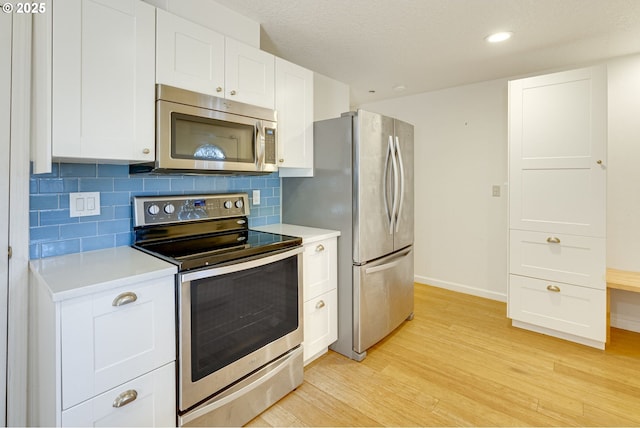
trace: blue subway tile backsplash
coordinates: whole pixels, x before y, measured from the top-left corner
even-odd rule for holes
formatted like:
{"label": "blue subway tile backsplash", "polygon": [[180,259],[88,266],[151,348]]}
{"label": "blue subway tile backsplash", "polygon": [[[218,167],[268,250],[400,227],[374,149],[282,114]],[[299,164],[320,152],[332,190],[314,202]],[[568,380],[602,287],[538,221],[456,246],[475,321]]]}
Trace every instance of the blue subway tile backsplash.
{"label": "blue subway tile backsplash", "polygon": [[[119,246],[127,246],[133,243],[132,196],[150,195],[243,192],[248,193],[250,202],[249,227],[280,223],[280,179],[277,173],[264,176],[208,176],[175,175],[169,176],[140,174],[129,175],[129,165],[53,163],[51,173],[30,175],[30,258],[34,259]],[[101,214],[97,216],[79,217],[69,217],[69,192],[100,192]],[[253,206],[252,190],[261,190],[261,205]]]}

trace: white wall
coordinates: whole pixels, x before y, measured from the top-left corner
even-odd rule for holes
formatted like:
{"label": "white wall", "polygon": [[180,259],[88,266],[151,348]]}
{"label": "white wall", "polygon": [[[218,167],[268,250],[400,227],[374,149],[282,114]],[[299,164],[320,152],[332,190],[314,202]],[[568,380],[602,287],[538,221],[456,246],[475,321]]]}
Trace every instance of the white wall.
{"label": "white wall", "polygon": [[[507,192],[504,184],[507,180],[507,80],[498,80],[362,105],[362,108],[386,114],[414,124],[415,128],[415,268],[416,281],[498,300],[506,301],[507,285]],[[492,185],[500,185],[501,197],[492,197]]]}
{"label": "white wall", "polygon": [[343,83],[314,72],[314,121],[318,121],[338,117],[343,113],[349,111],[349,103],[350,99],[349,90],[349,86]]}

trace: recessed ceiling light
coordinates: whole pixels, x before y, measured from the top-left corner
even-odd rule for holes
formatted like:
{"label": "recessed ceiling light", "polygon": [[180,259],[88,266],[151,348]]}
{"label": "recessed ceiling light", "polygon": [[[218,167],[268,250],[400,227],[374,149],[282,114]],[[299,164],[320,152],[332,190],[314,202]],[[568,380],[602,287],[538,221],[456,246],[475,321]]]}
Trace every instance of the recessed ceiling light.
{"label": "recessed ceiling light", "polygon": [[392,89],[396,92],[402,92],[406,90],[406,86],[403,84],[394,85]]}
{"label": "recessed ceiling light", "polygon": [[496,43],[501,42],[507,40],[512,37],[513,33],[511,32],[499,32],[490,35],[486,37],[486,40],[491,43]]}
{"label": "recessed ceiling light", "polygon": [[371,88],[368,92],[372,94],[374,94],[376,91],[372,89]]}

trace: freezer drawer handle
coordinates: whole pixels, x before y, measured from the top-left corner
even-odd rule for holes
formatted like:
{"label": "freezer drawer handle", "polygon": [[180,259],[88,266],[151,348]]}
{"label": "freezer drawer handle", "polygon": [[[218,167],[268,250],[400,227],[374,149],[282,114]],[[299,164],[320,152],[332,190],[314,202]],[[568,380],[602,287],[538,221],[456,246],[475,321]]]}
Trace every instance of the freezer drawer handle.
{"label": "freezer drawer handle", "polygon": [[320,300],[315,306],[316,309],[321,309],[321,308],[325,307],[325,302],[322,300]]}
{"label": "freezer drawer handle", "polygon": [[113,300],[112,305],[116,307],[124,305],[135,302],[137,300],[137,296],[135,293],[131,292],[124,292],[119,295]]}
{"label": "freezer drawer handle", "polygon": [[321,252],[325,250],[325,247],[321,244],[319,244],[316,248],[315,252]]}
{"label": "freezer drawer handle", "polygon": [[365,274],[370,274],[390,269],[395,267],[402,262],[402,258],[403,258],[413,251],[410,249],[397,256],[393,261],[379,265],[373,266],[365,269]]}
{"label": "freezer drawer handle", "polygon": [[548,291],[555,292],[557,293],[561,291],[560,288],[560,287],[553,285],[549,285],[546,287]]}
{"label": "freezer drawer handle", "polygon": [[549,243],[552,243],[557,244],[561,242],[559,238],[555,237],[549,237],[545,240]]}
{"label": "freezer drawer handle", "polygon": [[137,398],[138,394],[136,390],[131,389],[123,392],[117,396],[112,405],[115,408],[119,408],[124,406],[132,402]]}

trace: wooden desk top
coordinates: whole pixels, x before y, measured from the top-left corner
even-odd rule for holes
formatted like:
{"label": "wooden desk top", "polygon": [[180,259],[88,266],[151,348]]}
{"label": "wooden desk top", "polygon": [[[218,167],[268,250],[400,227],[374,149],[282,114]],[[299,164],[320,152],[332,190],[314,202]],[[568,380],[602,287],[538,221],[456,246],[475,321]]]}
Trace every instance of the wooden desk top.
{"label": "wooden desk top", "polygon": [[619,289],[634,292],[640,292],[640,272],[617,270],[619,269],[607,269],[607,287],[613,289]]}

